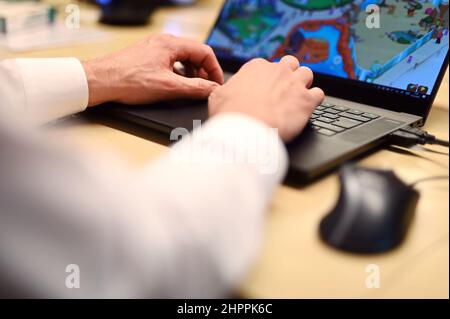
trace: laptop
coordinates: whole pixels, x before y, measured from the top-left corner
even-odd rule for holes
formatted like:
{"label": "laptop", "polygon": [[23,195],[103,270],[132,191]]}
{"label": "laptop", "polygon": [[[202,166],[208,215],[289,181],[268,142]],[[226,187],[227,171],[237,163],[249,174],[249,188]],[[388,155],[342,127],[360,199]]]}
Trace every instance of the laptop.
{"label": "laptop", "polygon": [[[302,65],[310,67],[315,73],[314,85],[322,88],[327,95],[324,102],[314,112],[308,126],[300,136],[287,145],[290,158],[290,169],[289,176],[300,183],[308,182],[321,176],[345,162],[375,148],[384,142],[391,133],[407,125],[420,126],[425,123],[448,64],[449,32],[448,0],[427,0],[400,2],[393,0],[380,1],[379,10],[366,10],[367,5],[378,2],[367,0],[318,1],[310,0],[226,0],[206,42],[213,48],[228,78],[245,63],[255,57],[261,57],[271,61],[277,61],[283,56],[289,54],[298,57]],[[168,134],[175,128],[193,129],[193,120],[207,121],[208,115],[206,101],[177,101],[144,106],[129,106],[110,104],[96,108],[95,112]]]}

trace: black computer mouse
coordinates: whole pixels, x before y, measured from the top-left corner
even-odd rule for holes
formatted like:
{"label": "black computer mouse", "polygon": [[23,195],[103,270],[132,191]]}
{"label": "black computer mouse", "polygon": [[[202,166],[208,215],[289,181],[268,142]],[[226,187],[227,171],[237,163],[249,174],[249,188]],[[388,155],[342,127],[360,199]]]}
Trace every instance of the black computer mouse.
{"label": "black computer mouse", "polygon": [[351,165],[347,165],[340,169],[340,179],[341,187],[339,199],[333,210],[320,222],[320,235],[325,242],[334,247],[346,251],[360,253],[380,253],[396,247],[404,238],[413,217],[420,194],[412,187],[405,184],[391,171],[387,171],[364,168]]}
{"label": "black computer mouse", "polygon": [[165,3],[165,0],[124,0],[99,0],[95,1],[101,6],[101,13],[100,22],[102,23],[114,25],[127,25],[131,26],[138,25],[143,25],[147,23],[152,12],[159,6]]}

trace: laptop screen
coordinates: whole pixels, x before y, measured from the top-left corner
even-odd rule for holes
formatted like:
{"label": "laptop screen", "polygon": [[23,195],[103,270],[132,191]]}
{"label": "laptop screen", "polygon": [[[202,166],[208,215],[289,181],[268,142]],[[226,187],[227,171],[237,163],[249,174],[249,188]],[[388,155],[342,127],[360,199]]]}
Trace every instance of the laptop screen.
{"label": "laptop screen", "polygon": [[356,80],[372,84],[375,88],[426,100],[433,90],[448,52],[449,42],[449,0],[229,0],[225,3],[218,20],[207,42],[221,59],[232,59],[244,62],[255,57],[262,57],[271,61],[276,61],[286,54],[294,55],[300,60],[302,65],[310,67],[315,72],[327,75]]}

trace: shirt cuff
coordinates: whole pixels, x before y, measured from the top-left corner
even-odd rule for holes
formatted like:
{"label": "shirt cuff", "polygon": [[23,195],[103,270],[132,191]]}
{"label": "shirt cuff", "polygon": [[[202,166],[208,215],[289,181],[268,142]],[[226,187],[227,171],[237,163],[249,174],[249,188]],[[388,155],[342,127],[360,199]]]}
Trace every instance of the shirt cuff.
{"label": "shirt cuff", "polygon": [[83,66],[79,60],[75,58],[44,58],[42,59],[16,59],[15,62],[20,71],[24,87],[26,103],[26,108],[25,113],[28,120],[34,124],[43,124],[63,117],[69,115],[77,113],[85,110],[88,104],[89,94],[87,81]]}
{"label": "shirt cuff", "polygon": [[[208,120],[205,124],[195,128],[192,134],[173,147],[171,151],[171,157],[199,164],[242,165],[255,171],[262,182],[272,186],[281,182],[286,174],[288,166],[288,157],[286,147],[279,137],[277,129],[269,127],[257,119],[240,113],[223,113]],[[177,140],[177,129],[172,132],[171,140]],[[181,127],[178,135],[183,135]]]}

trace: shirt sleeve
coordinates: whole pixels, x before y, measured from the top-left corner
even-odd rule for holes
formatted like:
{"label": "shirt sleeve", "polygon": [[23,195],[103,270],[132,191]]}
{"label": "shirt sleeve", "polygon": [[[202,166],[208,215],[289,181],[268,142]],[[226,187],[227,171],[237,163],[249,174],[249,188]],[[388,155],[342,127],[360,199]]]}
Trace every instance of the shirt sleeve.
{"label": "shirt sleeve", "polygon": [[140,173],[138,185],[140,189],[146,190],[146,195],[158,200],[151,203],[159,208],[161,222],[168,227],[166,235],[171,239],[166,242],[167,256],[164,275],[167,296],[176,297],[195,297],[212,298],[225,296],[243,280],[259,253],[266,219],[266,211],[275,190],[284,177],[287,169],[287,152],[276,131],[254,119],[237,113],[221,115],[212,119],[173,146],[169,153]]}
{"label": "shirt sleeve", "polygon": [[9,116],[10,120],[22,122],[28,125],[41,125],[56,119],[85,110],[88,104],[89,93],[86,76],[80,61],[75,58],[39,58],[37,59],[8,59],[0,62],[0,111],[4,115]]}
{"label": "shirt sleeve", "polygon": [[38,135],[30,137],[5,131],[0,124],[0,176],[8,183],[0,183],[0,294],[9,298],[13,290],[20,296],[60,298],[211,298],[228,296],[239,284],[250,269],[260,250],[268,206],[275,188],[283,178],[287,168],[287,153],[275,130],[252,118],[237,113],[218,115],[185,136],[182,130],[173,132],[174,141],[180,139],[163,157],[135,172],[129,172],[119,161],[96,152],[95,158],[89,158],[59,145],[49,145],[47,140],[37,141]]}

